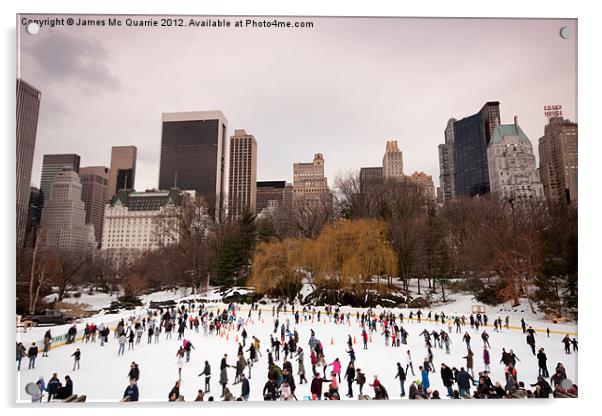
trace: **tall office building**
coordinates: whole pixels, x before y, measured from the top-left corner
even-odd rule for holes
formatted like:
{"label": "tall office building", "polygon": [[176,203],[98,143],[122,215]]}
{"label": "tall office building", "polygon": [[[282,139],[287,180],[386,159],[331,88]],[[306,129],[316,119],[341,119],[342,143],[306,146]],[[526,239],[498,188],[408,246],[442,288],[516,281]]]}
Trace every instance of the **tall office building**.
{"label": "tall office building", "polygon": [[384,179],[396,179],[400,180],[404,178],[403,167],[403,153],[399,150],[397,141],[386,141],[386,151],[383,158],[383,175]]}
{"label": "tall office building", "polygon": [[30,247],[35,247],[35,244],[37,236],[37,232],[41,222],[42,206],[41,194],[39,188],[31,186],[29,196],[29,204],[25,234],[25,246]]}
{"label": "tall office building", "polygon": [[79,173],[80,161],[80,156],[76,154],[48,154],[43,156],[43,162],[41,175],[40,188],[42,195],[43,205],[45,205],[45,201],[49,200],[52,184],[55,176],[59,173],[68,170]]}
{"label": "tall office building", "polygon": [[107,196],[109,169],[104,166],[93,166],[91,167],[82,167],[79,174],[82,187],[82,199],[84,202],[86,215],[85,222],[94,225],[96,243],[100,245],[102,238],[102,233],[105,205],[107,200]]}
{"label": "tall office building", "polygon": [[324,159],[322,153],[316,153],[312,162],[306,163],[299,162],[293,164],[293,205],[298,205],[309,201],[331,203],[332,197],[328,188],[327,179],[324,175]]}
{"label": "tall office building", "polygon": [[24,245],[26,230],[30,193],[30,184],[38,120],[41,95],[40,91],[21,79],[17,79],[16,90],[16,244],[18,249]]}
{"label": "tall office building", "polygon": [[359,177],[360,185],[360,193],[365,194],[373,186],[382,183],[383,179],[383,167],[364,167],[360,169]]}
{"label": "tall office building", "polygon": [[491,139],[494,130],[500,123],[500,117],[499,102],[487,102],[478,113],[454,122],[453,126],[454,146],[454,162],[455,192],[457,197],[471,197],[489,193],[490,189],[487,154],[487,147]]}
{"label": "tall office building", "polygon": [[129,146],[113,146],[111,150],[111,159],[109,173],[107,195],[107,200],[111,200],[119,190],[130,190],[134,189],[135,183],[136,164],[137,156],[137,150],[136,146],[131,145]]}
{"label": "tall office building", "polygon": [[539,139],[540,175],[547,201],[551,205],[563,204],[568,205],[577,205],[578,185],[578,124],[561,117],[555,117],[550,119],[544,130],[544,135]]}
{"label": "tall office building", "polygon": [[63,249],[76,249],[91,248],[95,246],[94,237],[94,227],[90,224],[85,224],[86,213],[82,199],[82,188],[78,174],[72,170],[64,170],[56,174],[53,179],[50,194],[46,200],[44,206],[41,225],[45,232],[45,242],[47,246]]}
{"label": "tall office building", "polygon": [[514,124],[500,125],[495,128],[488,146],[488,165],[491,193],[497,198],[504,201],[543,201],[544,197],[543,187],[540,180],[531,143],[528,138],[518,124],[517,117],[514,117]]}
{"label": "tall office building", "polygon": [[213,216],[220,213],[223,207],[223,201],[225,174],[225,139],[227,132],[227,119],[221,111],[207,111],[205,112],[191,112],[163,113],[162,118],[162,135],[159,180],[159,189],[166,190],[177,188],[196,191],[196,195],[203,197],[207,204],[209,214]]}
{"label": "tall office building", "polygon": [[256,213],[257,187],[257,143],[253,135],[248,135],[244,129],[236,129],[234,135],[230,138],[229,161],[229,181],[228,204],[228,215],[232,218],[239,219],[245,210]]}
{"label": "tall office building", "polygon": [[457,120],[454,118],[450,118],[445,129],[444,134],[445,139],[444,144],[440,144],[438,147],[439,153],[439,160],[440,174],[439,178],[441,191],[443,200],[446,201],[455,198],[454,166],[454,124]]}

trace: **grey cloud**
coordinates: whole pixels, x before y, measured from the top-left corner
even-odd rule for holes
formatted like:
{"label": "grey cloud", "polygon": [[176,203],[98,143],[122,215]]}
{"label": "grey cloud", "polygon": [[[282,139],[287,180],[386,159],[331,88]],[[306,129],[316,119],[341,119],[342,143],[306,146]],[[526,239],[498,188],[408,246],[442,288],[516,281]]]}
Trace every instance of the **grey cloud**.
{"label": "grey cloud", "polygon": [[83,36],[74,36],[65,32],[55,32],[50,36],[41,36],[35,41],[30,43],[23,51],[28,54],[38,79],[44,80],[47,85],[58,84],[67,84],[79,88],[86,93],[98,93],[104,90],[115,91],[120,88],[120,81],[109,68],[107,51],[98,40]]}

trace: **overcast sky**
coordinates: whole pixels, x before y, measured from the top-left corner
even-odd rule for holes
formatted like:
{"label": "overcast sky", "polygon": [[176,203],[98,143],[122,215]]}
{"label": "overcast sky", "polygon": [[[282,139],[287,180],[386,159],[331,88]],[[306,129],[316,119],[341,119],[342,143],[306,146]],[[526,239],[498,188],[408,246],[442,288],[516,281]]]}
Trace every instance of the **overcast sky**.
{"label": "overcast sky", "polygon": [[[562,104],[565,116],[576,121],[576,21],[568,20],[353,18],[280,18],[292,21],[313,21],[313,29],[237,29],[94,27],[42,27],[37,35],[29,35],[21,25],[17,31],[20,54],[18,75],[43,92],[31,183],[39,186],[42,156],[48,153],[79,153],[82,166],[109,165],[111,145],[135,145],[139,148],[135,188],[141,190],[158,186],[161,112],[221,110],[228,119],[230,136],[239,127],[254,135],[258,143],[258,180],[292,180],[292,163],[312,160],[314,152],[324,153],[329,184],[336,174],[355,171],[364,166],[381,166],[386,140],[397,140],[403,153],[405,174],[423,170],[438,183],[438,144],[444,141],[443,131],[450,116],[459,119],[477,112],[486,101],[500,100],[502,123],[512,123],[514,114],[535,148],[546,122],[543,105]],[[558,33],[562,26],[570,27],[574,36],[565,41]],[[51,17],[27,15],[30,19]]]}

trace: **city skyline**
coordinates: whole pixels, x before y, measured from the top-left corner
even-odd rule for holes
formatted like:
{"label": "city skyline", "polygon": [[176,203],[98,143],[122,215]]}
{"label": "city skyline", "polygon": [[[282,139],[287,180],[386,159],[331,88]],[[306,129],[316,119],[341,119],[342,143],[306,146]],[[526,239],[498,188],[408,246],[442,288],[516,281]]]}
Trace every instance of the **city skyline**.
{"label": "city skyline", "polygon": [[[228,137],[239,127],[260,136],[257,180],[292,180],[292,163],[306,160],[319,151],[329,161],[324,175],[330,178],[379,162],[386,140],[398,140],[407,172],[424,171],[439,184],[438,144],[444,142],[443,131],[450,116],[460,119],[476,112],[486,101],[497,100],[503,107],[501,123],[506,124],[517,114],[527,135],[533,142],[542,136],[546,120],[542,111],[545,104],[563,104],[564,116],[576,122],[576,39],[564,40],[558,34],[559,27],[570,26],[576,34],[575,20],[503,19],[311,18],[317,25],[313,30],[280,32],[279,37],[260,30],[202,32],[203,38],[196,32],[143,32],[123,43],[124,28],[104,32],[96,28],[55,28],[32,36],[18,29],[22,57],[17,74],[43,92],[32,180],[39,187],[41,160],[44,153],[78,153],[84,165],[108,165],[112,146],[135,145],[139,150],[135,189],[157,188],[158,183],[162,112],[221,110],[229,119]],[[216,52],[221,65],[205,65],[200,73],[188,69],[199,62],[189,57],[211,51]],[[274,53],[287,42],[296,46],[286,55]],[[159,67],[152,63],[167,56],[171,58]],[[156,47],[151,51],[140,46],[152,42]],[[167,49],[175,42],[182,46],[173,51]]]}

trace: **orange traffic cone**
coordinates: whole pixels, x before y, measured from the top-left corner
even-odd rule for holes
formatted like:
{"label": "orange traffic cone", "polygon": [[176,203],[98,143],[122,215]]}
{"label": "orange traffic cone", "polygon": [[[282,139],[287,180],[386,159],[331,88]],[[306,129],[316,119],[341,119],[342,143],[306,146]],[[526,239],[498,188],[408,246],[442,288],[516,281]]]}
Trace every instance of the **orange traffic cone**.
{"label": "orange traffic cone", "polygon": [[230,340],[229,339],[229,333],[226,333],[226,341]]}
{"label": "orange traffic cone", "polygon": [[331,339],[331,343],[329,344],[334,345],[334,341],[332,336]]}
{"label": "orange traffic cone", "polygon": [[372,337],[370,333],[369,342],[372,343]]}
{"label": "orange traffic cone", "polygon": [[221,331],[220,332],[220,337],[222,337],[222,339],[224,334],[223,330]]}
{"label": "orange traffic cone", "polygon": [[239,342],[238,333],[236,336],[235,342],[238,343]]}
{"label": "orange traffic cone", "polygon": [[356,339],[356,338],[354,335],[353,342],[355,344],[357,344]]}

